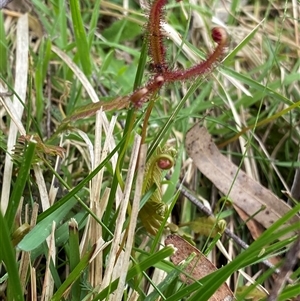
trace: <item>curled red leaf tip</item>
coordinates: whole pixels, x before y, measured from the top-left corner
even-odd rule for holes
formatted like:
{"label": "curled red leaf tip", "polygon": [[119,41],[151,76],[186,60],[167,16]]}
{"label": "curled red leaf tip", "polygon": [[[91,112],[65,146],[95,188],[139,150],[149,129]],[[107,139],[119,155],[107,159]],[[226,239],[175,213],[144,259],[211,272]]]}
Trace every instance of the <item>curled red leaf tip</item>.
{"label": "curled red leaf tip", "polygon": [[[164,21],[163,7],[167,4],[167,0],[154,0],[152,3],[149,15],[147,30],[148,30],[147,34],[149,41],[149,55],[151,59],[150,67],[152,72],[154,73],[154,77],[142,88],[137,89],[129,98],[135,107],[140,107],[167,82],[188,80],[204,74],[210,71],[223,56],[227,45],[227,34],[225,29],[221,27],[216,27],[212,29],[212,39],[218,44],[214,51],[208,56],[206,60],[188,69],[171,70],[168,65],[166,59],[166,51],[164,43],[164,38],[163,31],[161,26]],[[175,0],[178,2],[181,0]]]}

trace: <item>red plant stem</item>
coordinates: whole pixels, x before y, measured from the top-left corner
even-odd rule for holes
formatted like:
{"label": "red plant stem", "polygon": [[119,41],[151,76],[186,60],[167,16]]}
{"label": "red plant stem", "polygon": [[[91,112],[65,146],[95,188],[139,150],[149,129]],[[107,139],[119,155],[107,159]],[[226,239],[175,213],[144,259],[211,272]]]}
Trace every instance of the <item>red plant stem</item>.
{"label": "red plant stem", "polygon": [[227,45],[227,35],[224,29],[220,27],[217,27],[212,29],[212,35],[213,39],[218,45],[214,51],[205,61],[198,64],[186,70],[173,70],[175,71],[168,70],[162,74],[166,82],[170,82],[186,80],[203,74],[211,70],[214,65],[223,55]]}
{"label": "red plant stem", "polygon": [[165,82],[164,77],[160,75],[156,75],[146,86],[136,90],[133,93],[129,98],[129,99],[133,104],[136,107],[141,107],[143,103],[144,103],[149,100],[149,98],[153,95],[162,87]]}
{"label": "red plant stem", "polygon": [[161,29],[161,23],[163,19],[163,14],[162,10],[164,5],[166,4],[167,0],[154,0],[151,6],[149,17],[148,25],[149,41],[149,47],[150,55],[152,59],[152,63],[153,71],[158,74],[162,73],[162,72],[168,68],[165,59],[166,50],[163,44],[163,37]]}

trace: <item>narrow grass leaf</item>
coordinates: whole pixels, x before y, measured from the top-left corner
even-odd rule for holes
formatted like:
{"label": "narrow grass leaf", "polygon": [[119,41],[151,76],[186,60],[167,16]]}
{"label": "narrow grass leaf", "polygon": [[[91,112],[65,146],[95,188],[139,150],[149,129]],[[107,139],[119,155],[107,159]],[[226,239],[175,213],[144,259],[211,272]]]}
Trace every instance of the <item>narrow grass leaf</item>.
{"label": "narrow grass leaf", "polygon": [[152,144],[150,145],[148,153],[148,160],[150,157],[157,148],[163,139],[167,136],[166,134],[169,130],[173,123],[175,119],[188,99],[196,90],[199,86],[201,81],[197,80],[189,89],[185,95],[181,100],[174,110],[170,116],[167,121],[158,133],[155,138]]}
{"label": "narrow grass leaf", "polygon": [[[298,300],[296,299],[297,295],[299,298],[299,284],[295,284],[297,285],[290,285],[285,288],[278,297],[277,301],[281,301],[292,300],[294,297],[295,299],[293,300]],[[266,299],[262,300],[265,301]]]}
{"label": "narrow grass leaf", "polygon": [[45,105],[44,94],[44,83],[46,76],[50,59],[51,53],[51,41],[48,39],[43,39],[41,45],[39,49],[39,53],[37,59],[38,59],[35,71],[35,78],[36,102],[35,100],[36,106],[36,115],[37,123],[40,124],[43,117]]}
{"label": "narrow grass leaf", "polygon": [[[50,234],[52,222],[54,219],[58,225],[60,221],[61,221],[77,202],[77,200],[73,197],[97,174],[107,163],[117,151],[123,142],[123,138],[120,142],[100,164],[85,178],[65,196],[44,212],[39,215],[38,219],[38,223],[35,228],[26,235],[23,240],[19,243],[18,247],[25,251],[29,251],[34,249],[40,245],[46,238]],[[97,217],[92,214],[92,212],[88,211],[97,221]],[[106,229],[105,225],[102,224],[105,228]],[[44,219],[45,221],[41,223]],[[86,208],[86,205],[83,207]],[[89,210],[89,208],[86,209]]]}
{"label": "narrow grass leaf", "polygon": [[8,282],[9,290],[13,297],[15,301],[23,301],[24,299],[18,271],[17,264],[15,258],[15,250],[12,245],[10,237],[10,230],[5,219],[2,214],[0,209],[0,235],[1,239],[0,248],[0,263],[3,259],[8,275]]}
{"label": "narrow grass leaf", "polygon": [[[75,219],[71,219],[70,223],[69,224],[69,251],[70,271],[72,272],[80,262],[80,257],[79,238],[78,227],[77,223]],[[78,278],[73,284],[71,290],[71,297],[73,301],[80,301],[81,291],[80,278]]]}
{"label": "narrow grass leaf", "polygon": [[[173,253],[174,249],[171,247],[165,247],[154,254],[149,256],[143,261],[135,265],[131,268],[128,271],[126,278],[126,282],[127,282],[134,277],[142,273],[150,267],[151,267],[160,262],[167,257],[168,257]],[[108,298],[109,294],[115,291],[117,287],[119,279],[114,280],[111,284],[100,292],[92,301],[100,301],[106,299],[104,298]]]}
{"label": "narrow grass leaf", "polygon": [[144,73],[147,60],[148,56],[147,57],[148,51],[148,43],[147,39],[144,39],[142,46],[141,52],[136,75],[133,89],[135,89],[141,85]]}
{"label": "narrow grass leaf", "polygon": [[235,260],[231,262],[217,271],[201,279],[201,283],[203,283],[203,285],[192,297],[187,300],[192,301],[196,301],[200,299],[198,298],[203,298],[203,300],[208,300],[223,282],[235,271],[254,263],[259,259],[262,248],[270,241],[266,242],[265,239],[269,237],[274,243],[280,236],[286,232],[278,234],[277,236],[275,231],[279,229],[282,225],[293,217],[298,212],[300,208],[300,204],[296,206],[280,219],[277,221],[268,229],[246,250],[238,255]]}
{"label": "narrow grass leaf", "polygon": [[51,298],[52,301],[58,301],[62,300],[62,296],[68,289],[80,276],[89,263],[89,261],[94,251],[94,248],[93,248],[85,254],[80,261],[66,279]]}
{"label": "narrow grass leaf", "polygon": [[74,31],[75,35],[75,39],[81,64],[82,67],[84,72],[87,77],[91,77],[90,76],[92,72],[92,67],[89,48],[88,43],[87,36],[83,25],[82,14],[79,1],[77,0],[70,0],[70,6]]}
{"label": "narrow grass leaf", "polygon": [[3,15],[2,11],[0,11],[0,55],[0,71],[3,75],[7,74],[7,61],[8,63],[7,56],[7,42],[5,34],[4,22]]}
{"label": "narrow grass leaf", "polygon": [[181,264],[179,264],[177,269],[173,269],[170,273],[168,273],[165,279],[158,285],[154,287],[154,291],[147,296],[144,300],[145,301],[153,301],[157,300],[159,296],[164,297],[162,293],[163,292],[168,289],[169,285],[171,285],[174,279],[175,279],[180,275],[191,262],[195,257],[196,255],[197,254],[193,253]]}
{"label": "narrow grass leaf", "polygon": [[58,225],[74,206],[77,202],[76,198],[71,198],[68,202],[64,203],[58,208],[38,223],[23,239],[18,245],[18,248],[24,251],[32,251],[45,241],[46,238],[50,235],[53,221]]}
{"label": "narrow grass leaf", "polygon": [[[256,90],[258,94],[259,92],[260,98],[260,99],[264,96],[268,95],[269,96],[273,99],[284,103],[288,105],[292,105],[294,103],[293,102],[281,94],[277,92],[272,88],[276,83],[277,82],[272,82],[269,86],[269,87],[254,80],[248,76],[244,75],[233,70],[225,67],[222,68],[222,73],[226,74],[233,77],[238,80],[250,86],[251,89]],[[260,93],[264,93],[263,95]]]}
{"label": "narrow grass leaf", "polygon": [[100,6],[101,0],[96,0],[92,5],[94,9],[92,10],[92,14],[90,24],[89,26],[90,30],[88,40],[89,49],[90,48],[92,47],[92,43],[95,36],[94,34],[97,29],[97,24],[100,13]]}
{"label": "narrow grass leaf", "polygon": [[259,23],[258,23],[256,27],[254,27],[246,37],[232,50],[230,52],[224,59],[224,62],[228,61],[229,62],[235,59],[236,56],[238,52],[240,52],[243,47],[247,45],[249,45],[250,40],[253,38],[258,29],[261,25],[264,22],[262,21]]}
{"label": "narrow grass leaf", "polygon": [[[278,238],[278,236],[274,234],[275,230],[280,228],[280,227],[294,216],[300,209],[300,204],[296,206],[280,219],[276,222],[259,237],[249,248],[238,255],[233,261],[229,263],[225,266],[196,282],[178,291],[173,295],[165,300],[168,301],[176,301],[182,298],[187,296],[193,292],[196,292],[188,300],[190,301],[207,300],[212,296],[215,291],[219,288],[221,284],[225,282],[228,277],[233,273],[238,270],[249,265],[257,262],[260,256],[261,251],[264,246],[266,246],[265,237],[272,237],[274,243]],[[264,260],[262,257],[260,261]]]}
{"label": "narrow grass leaf", "polygon": [[60,208],[63,204],[67,202],[73,197],[83,188],[84,188],[87,183],[104,167],[118,150],[123,140],[120,141],[120,142],[94,170],[66,195],[52,206],[44,212],[40,214],[38,218],[38,222],[39,222],[44,219],[48,216],[53,213]]}
{"label": "narrow grass leaf", "polygon": [[19,170],[17,179],[12,191],[10,199],[5,216],[7,223],[8,227],[11,232],[14,222],[16,213],[18,209],[21,199],[30,171],[35,152],[36,142],[32,140],[28,142],[21,165]]}
{"label": "narrow grass leaf", "polygon": [[67,19],[66,10],[67,2],[63,0],[59,0],[58,3],[58,13],[57,20],[59,31],[60,34],[59,34],[57,38],[57,42],[56,42],[62,50],[67,45],[68,41],[68,36]]}

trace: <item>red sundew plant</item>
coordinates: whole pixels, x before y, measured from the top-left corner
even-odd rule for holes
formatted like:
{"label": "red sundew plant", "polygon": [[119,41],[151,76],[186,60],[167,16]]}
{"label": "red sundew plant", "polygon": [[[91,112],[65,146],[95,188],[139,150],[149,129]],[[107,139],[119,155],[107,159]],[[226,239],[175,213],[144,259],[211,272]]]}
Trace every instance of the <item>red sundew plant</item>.
{"label": "red sundew plant", "polygon": [[171,82],[182,81],[191,79],[204,74],[211,70],[215,64],[217,62],[221,59],[225,51],[227,44],[227,35],[225,30],[219,26],[212,29],[212,38],[218,45],[210,56],[204,61],[186,70],[181,69],[173,70],[170,69],[166,61],[166,50],[163,42],[164,38],[162,30],[162,22],[164,21],[163,8],[166,4],[168,0],[154,0],[151,6],[147,28],[149,44],[149,54],[152,60],[151,64],[154,75],[152,79],[143,87],[139,88],[128,98],[135,107],[140,107],[145,102],[165,84]]}
{"label": "red sundew plant", "polygon": [[[56,135],[67,127],[69,122],[93,115],[101,108],[105,111],[124,108],[131,104],[133,109],[138,109],[146,102],[150,100],[165,84],[178,81],[180,82],[193,79],[210,71],[223,56],[225,52],[227,44],[227,35],[225,29],[218,27],[212,28],[212,38],[217,44],[217,46],[207,59],[200,63],[188,69],[178,69],[172,70],[169,66],[166,59],[166,48],[164,44],[164,36],[162,26],[164,19],[164,10],[167,0],[153,0],[149,13],[149,20],[147,24],[147,37],[149,46],[149,55],[151,59],[151,68],[153,75],[145,86],[137,88],[134,92],[129,95],[117,98],[109,102],[105,102],[101,101],[97,103],[90,104],[79,108],[69,117],[64,120],[56,132]],[[142,135],[144,141],[145,139],[147,124],[153,104],[148,107],[145,117]]]}
{"label": "red sundew plant", "polygon": [[[212,38],[217,44],[217,46],[210,56],[204,61],[186,70],[182,69],[171,70],[167,63],[166,56],[166,51],[164,43],[164,37],[162,28],[163,16],[163,9],[168,0],[153,0],[149,14],[149,20],[147,26],[147,37],[149,45],[149,54],[151,58],[151,68],[154,74],[148,83],[143,87],[139,88],[132,93],[128,98],[134,108],[139,108],[147,101],[153,97],[156,93],[164,84],[172,82],[188,80],[204,74],[211,70],[215,64],[224,54],[227,44],[227,35],[224,29],[219,27],[213,28],[212,33]],[[160,189],[157,189],[157,191],[139,212],[139,216],[143,225],[150,234],[155,236],[165,218],[167,211],[165,204],[161,202]],[[156,186],[160,187],[161,171],[169,169],[173,166],[174,160],[169,155],[163,154],[159,154],[159,158],[155,162],[155,167],[149,168],[150,171],[145,182],[148,188],[155,182]],[[142,141],[145,141],[147,124],[153,105],[153,101],[148,107],[144,120],[142,135]],[[152,162],[154,158],[149,161]],[[175,156],[174,152],[172,155]]]}

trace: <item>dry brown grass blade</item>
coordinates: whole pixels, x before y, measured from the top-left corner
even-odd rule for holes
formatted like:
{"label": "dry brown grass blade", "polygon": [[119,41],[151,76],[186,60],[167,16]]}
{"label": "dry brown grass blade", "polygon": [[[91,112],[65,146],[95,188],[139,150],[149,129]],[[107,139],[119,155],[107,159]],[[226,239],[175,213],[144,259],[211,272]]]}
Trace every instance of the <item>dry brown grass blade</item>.
{"label": "dry brown grass blade", "polygon": [[48,254],[46,264],[46,269],[43,286],[41,301],[46,301],[50,300],[53,294],[54,284],[54,280],[52,276],[52,274],[50,270],[50,263],[52,259],[53,264],[55,263],[56,253],[55,236],[56,224],[54,221],[52,225],[52,230],[50,235],[47,240],[48,248]]}
{"label": "dry brown grass blade", "polygon": [[[196,280],[198,280],[217,270],[214,264],[207,259],[199,250],[177,235],[169,235],[165,241],[165,246],[172,245],[176,248],[175,252],[171,257],[171,261],[176,265],[187,259],[194,252],[196,256],[188,265],[184,271],[191,277],[189,277],[185,274],[181,274],[180,277],[182,281],[188,284],[192,283]],[[231,301],[234,297],[232,292],[226,283],[223,283],[222,285],[214,294],[208,301]]]}
{"label": "dry brown grass blade", "polygon": [[[289,211],[292,208],[267,189],[249,177],[241,170],[224,156],[220,152],[206,129],[197,124],[187,133],[186,140],[186,149],[189,155],[193,160],[198,169],[224,194],[230,198],[234,203],[266,228],[267,228]],[[295,216],[289,223],[295,223],[300,221],[299,216]]]}
{"label": "dry brown grass blade", "polygon": [[[67,66],[73,71],[76,77],[81,83],[85,89],[93,103],[97,103],[99,102],[99,98],[95,90],[92,85],[84,74],[80,69],[72,60],[69,56],[58,48],[52,44],[51,48],[52,52],[53,52],[62,59]],[[109,127],[109,123],[107,118],[104,111],[103,113],[102,111],[102,115],[103,127],[106,135]],[[112,147],[114,147],[113,144]]]}
{"label": "dry brown grass blade", "polygon": [[136,167],[137,163],[141,140],[140,136],[136,136],[132,150],[131,158],[129,163],[128,172],[124,189],[123,197],[121,201],[119,209],[119,213],[116,222],[116,227],[114,233],[112,245],[108,260],[108,262],[102,284],[101,289],[105,288],[114,279],[118,278],[124,271],[117,268],[120,263],[120,259],[123,255],[123,252],[121,252],[118,261],[117,255],[119,251],[120,246],[124,238],[123,226],[126,218],[126,214],[128,206],[130,196]]}
{"label": "dry brown grass blade", "polygon": [[[116,122],[116,118],[112,118],[108,132],[103,146],[101,145],[102,141],[103,122],[102,121],[102,111],[99,111],[96,115],[95,138],[93,153],[92,168],[93,169],[98,166],[106,157],[109,152],[109,148],[111,144],[114,144],[114,140],[113,131],[115,127]],[[104,169],[102,169],[92,180],[90,186],[90,208],[96,215],[100,219],[102,218],[108,199],[109,195],[109,191],[107,189],[100,199],[100,195],[103,177]],[[89,280],[92,286],[96,287],[100,285],[102,281],[103,270],[103,256],[102,252],[100,252],[93,261],[90,266]],[[84,239],[82,241],[85,245],[94,244],[102,235],[102,228],[96,220],[89,218],[88,226],[88,240]]]}
{"label": "dry brown grass blade", "polygon": [[[101,170],[92,180],[90,184],[90,209],[95,213],[97,217],[101,219],[103,214],[100,209],[100,203],[99,205],[100,197],[101,186],[102,184],[103,170]],[[94,159],[92,163],[92,168],[94,168],[101,163],[101,151],[102,149],[101,144],[102,132],[101,111],[99,111],[96,116],[95,136],[94,149]],[[89,267],[90,272],[89,275],[89,281],[93,287],[98,286],[102,281],[102,272],[103,264],[102,266],[103,258],[101,251],[97,256],[91,263]],[[95,219],[89,218],[89,243],[94,244],[100,236],[102,238],[102,228]]]}
{"label": "dry brown grass blade", "polygon": [[52,52],[53,52],[63,60],[74,73],[74,74],[84,87],[89,95],[91,99],[94,103],[99,102],[99,99],[96,92],[91,84],[87,78],[77,65],[76,65],[68,55],[58,48],[52,44],[51,48]]}
{"label": "dry brown grass blade", "polygon": [[[28,272],[30,267],[30,252],[26,252],[22,251],[21,256],[19,267],[20,280],[24,291],[25,291],[27,283]],[[28,215],[27,217],[26,215],[26,223],[28,219],[29,220],[30,220],[30,225],[32,229],[36,224],[36,222],[38,214],[38,209],[39,205],[36,203],[34,203],[30,219]],[[26,213],[27,212],[29,211],[26,209]],[[28,208],[28,205],[25,207]]]}
{"label": "dry brown grass blade", "polygon": [[[21,17],[18,20],[17,26],[16,49],[15,83],[14,86],[15,94],[13,98],[13,107],[15,115],[10,117],[14,120],[18,120],[20,121],[23,114],[24,107],[23,106],[19,99],[20,98],[24,104],[27,88],[28,63],[29,43],[28,14],[26,14]],[[16,142],[18,132],[18,128],[14,122],[11,122],[9,132],[7,146],[7,151],[5,159],[5,165],[3,177],[3,181],[1,199],[1,209],[4,214],[6,210],[8,205],[10,192],[13,163],[11,160],[11,153],[13,152],[13,148]],[[18,99],[16,95],[20,96]]]}
{"label": "dry brown grass blade", "polygon": [[129,99],[128,95],[123,97],[117,97],[117,98],[110,101],[101,101],[96,103],[92,103],[78,108],[72,113],[72,115],[63,120],[63,123],[80,120],[80,119],[88,117],[95,115],[98,110],[102,109],[103,111],[120,110],[129,106]]}
{"label": "dry brown grass blade", "polygon": [[30,280],[31,296],[31,301],[37,301],[38,299],[37,289],[36,280],[36,269],[33,267],[31,267],[30,272]]}
{"label": "dry brown grass blade", "polygon": [[49,196],[48,194],[46,185],[41,167],[37,165],[34,165],[33,168],[35,173],[36,181],[36,182],[38,186],[40,197],[40,199],[42,206],[43,211],[46,211],[51,206],[50,203]]}
{"label": "dry brown grass blade", "polygon": [[143,144],[138,152],[139,154],[138,165],[137,178],[135,186],[136,187],[131,210],[130,217],[130,222],[128,227],[127,238],[125,248],[124,255],[122,259],[122,263],[121,270],[124,271],[120,276],[118,287],[114,296],[112,300],[121,300],[124,292],[124,288],[126,285],[126,279],[127,273],[130,263],[130,257],[135,238],[136,227],[139,210],[139,206],[140,200],[142,196],[142,190],[143,184],[146,165],[147,148],[145,144]]}

